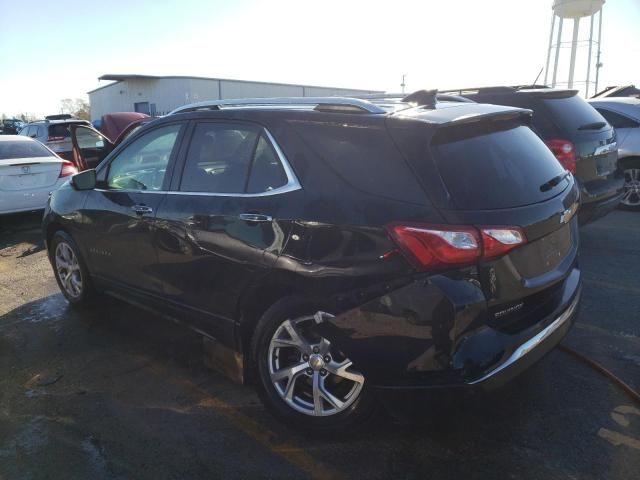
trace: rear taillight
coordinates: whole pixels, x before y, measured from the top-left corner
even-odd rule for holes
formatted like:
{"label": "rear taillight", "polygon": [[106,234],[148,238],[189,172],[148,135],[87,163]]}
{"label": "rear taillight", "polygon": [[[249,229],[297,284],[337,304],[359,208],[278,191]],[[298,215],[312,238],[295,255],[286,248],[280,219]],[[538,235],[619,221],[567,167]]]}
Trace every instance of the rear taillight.
{"label": "rear taillight", "polygon": [[509,251],[527,242],[523,231],[518,227],[480,227],[483,247],[483,258],[494,258],[505,254]]}
{"label": "rear taillight", "polygon": [[71,162],[67,161],[63,161],[61,168],[60,175],[59,173],[59,178],[67,177],[68,176],[78,173],[78,170],[76,166]]}
{"label": "rear taillight", "polygon": [[48,136],[47,141],[49,142],[56,141],[60,141],[64,140],[65,137],[63,136]]}
{"label": "rear taillight", "polygon": [[576,173],[576,156],[575,147],[573,143],[567,140],[561,139],[550,139],[545,142],[554,155],[564,168],[574,174]]}
{"label": "rear taillight", "polygon": [[527,242],[525,236],[520,227],[504,227],[444,226],[392,224],[387,228],[390,234],[403,252],[422,270],[432,270],[455,266],[472,264],[483,259],[496,258]]}

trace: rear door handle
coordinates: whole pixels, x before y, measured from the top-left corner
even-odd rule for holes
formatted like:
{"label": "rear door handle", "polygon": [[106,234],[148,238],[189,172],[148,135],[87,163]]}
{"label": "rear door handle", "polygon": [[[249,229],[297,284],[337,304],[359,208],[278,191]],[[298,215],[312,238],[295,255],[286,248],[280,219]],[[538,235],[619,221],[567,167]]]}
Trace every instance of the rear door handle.
{"label": "rear door handle", "polygon": [[261,214],[251,213],[244,213],[239,215],[239,217],[241,220],[253,222],[270,222],[274,219],[270,216]]}
{"label": "rear door handle", "polygon": [[144,205],[135,205],[131,207],[134,212],[139,215],[149,214],[153,213],[153,209],[151,207]]}

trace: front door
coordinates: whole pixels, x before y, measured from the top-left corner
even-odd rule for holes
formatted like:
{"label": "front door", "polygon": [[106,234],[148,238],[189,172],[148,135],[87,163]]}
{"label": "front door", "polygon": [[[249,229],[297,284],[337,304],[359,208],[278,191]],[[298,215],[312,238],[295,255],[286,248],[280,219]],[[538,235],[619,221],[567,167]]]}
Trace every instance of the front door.
{"label": "front door", "polygon": [[90,192],[83,210],[83,221],[85,238],[83,242],[87,247],[90,269],[99,279],[149,293],[161,294],[161,286],[157,276],[157,255],[152,239],[156,214],[164,199],[169,179],[169,171],[175,157],[183,123],[177,122],[152,129],[137,137],[116,154],[98,173],[98,188]]}

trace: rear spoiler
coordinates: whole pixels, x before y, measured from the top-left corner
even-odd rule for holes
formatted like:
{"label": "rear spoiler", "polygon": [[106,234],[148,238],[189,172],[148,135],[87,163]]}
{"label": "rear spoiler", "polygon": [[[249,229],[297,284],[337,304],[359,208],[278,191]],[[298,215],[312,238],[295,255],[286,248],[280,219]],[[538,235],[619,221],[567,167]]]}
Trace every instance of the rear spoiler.
{"label": "rear spoiler", "polygon": [[571,89],[559,89],[553,88],[543,85],[522,85],[518,86],[505,86],[483,87],[478,87],[446,90],[442,90],[441,93],[456,95],[465,98],[476,96],[488,95],[492,96],[514,94],[519,93],[548,98],[567,98],[577,95],[580,91]]}
{"label": "rear spoiler", "polygon": [[392,114],[393,117],[408,118],[421,121],[439,128],[466,125],[481,122],[510,121],[525,124],[530,124],[533,113],[532,110],[505,106],[474,103],[462,103],[459,105],[448,108],[436,109],[414,109],[402,110]]}

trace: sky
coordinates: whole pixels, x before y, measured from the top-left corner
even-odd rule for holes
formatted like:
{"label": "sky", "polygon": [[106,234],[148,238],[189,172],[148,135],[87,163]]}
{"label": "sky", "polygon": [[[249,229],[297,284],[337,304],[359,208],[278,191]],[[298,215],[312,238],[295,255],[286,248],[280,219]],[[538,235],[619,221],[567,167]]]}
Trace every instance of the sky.
{"label": "sky", "polygon": [[[0,112],[9,115],[24,113],[40,116],[59,111],[62,98],[87,98],[86,92],[106,83],[97,81],[105,73],[128,73],[158,75],[189,75],[392,91],[399,91],[402,75],[406,73],[406,91],[424,88],[451,88],[531,83],[545,65],[550,31],[552,0],[448,0],[444,1],[270,0],[182,0],[178,1],[116,0],[57,0],[0,0]],[[640,86],[640,0],[607,0],[604,10],[600,86],[634,83]],[[582,21],[581,38],[588,34],[588,22]],[[565,34],[572,32],[565,22]]]}

